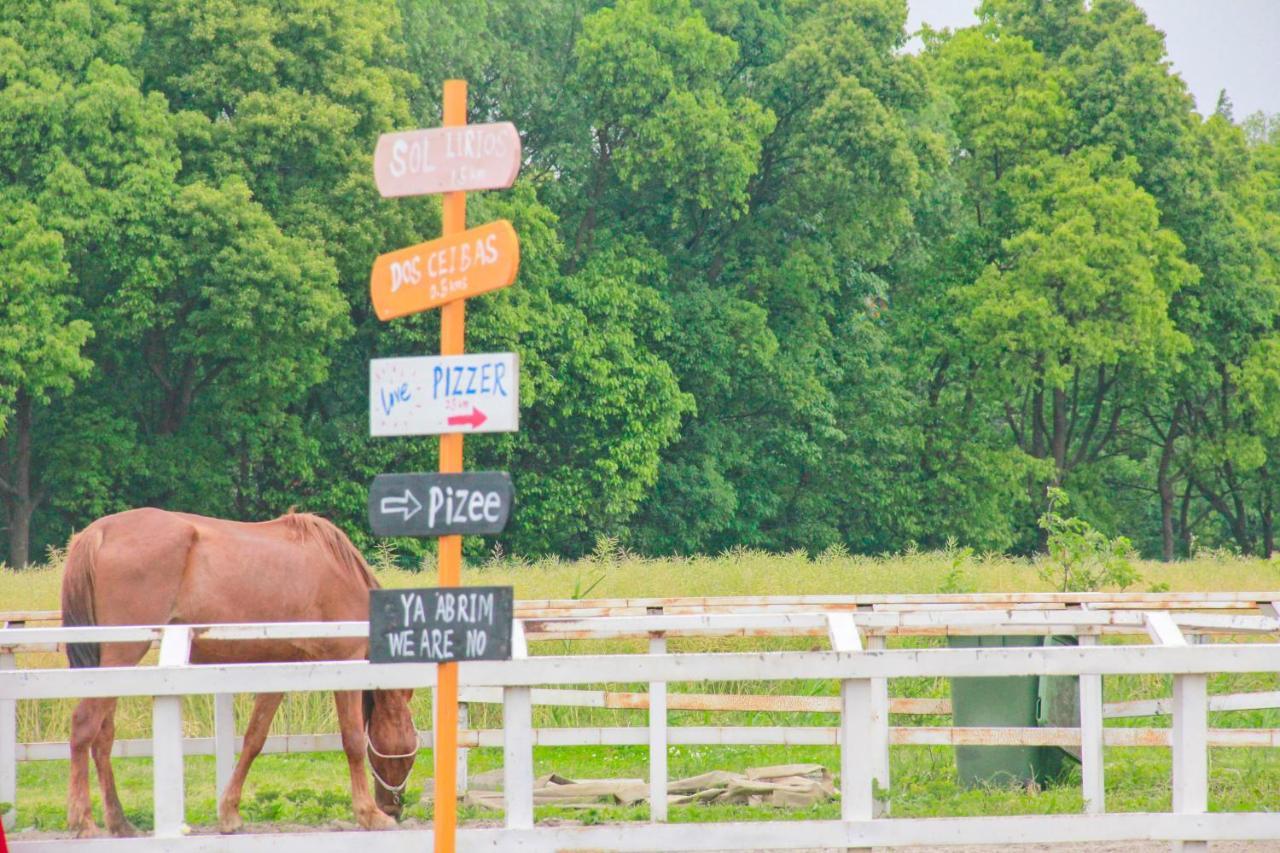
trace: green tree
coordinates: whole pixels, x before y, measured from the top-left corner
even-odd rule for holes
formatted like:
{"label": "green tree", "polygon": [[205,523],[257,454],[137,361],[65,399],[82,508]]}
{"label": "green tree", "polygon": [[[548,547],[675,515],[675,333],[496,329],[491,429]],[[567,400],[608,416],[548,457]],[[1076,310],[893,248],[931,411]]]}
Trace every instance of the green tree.
{"label": "green tree", "polygon": [[[94,355],[86,346],[94,330],[86,308],[93,288],[108,288],[134,273],[137,250],[149,240],[148,227],[162,205],[177,165],[164,99],[145,95],[127,64],[140,34],[121,5],[103,2],[11,3],[0,6],[0,169],[6,177],[3,310],[8,344],[17,347],[1,370],[0,411],[3,415],[2,494],[9,522],[6,536],[11,564],[22,566],[30,557],[34,513],[48,500],[58,500],[48,460],[59,452],[56,436],[81,444],[95,440],[87,433],[68,430],[53,408],[77,380],[83,383]],[[71,416],[96,408],[80,399]]]}
{"label": "green tree", "polygon": [[1132,168],[1117,167],[1107,151],[1093,149],[1019,168],[1010,174],[1004,194],[1018,230],[1003,243],[1003,261],[987,267],[974,283],[961,289],[960,298],[969,311],[959,325],[985,363],[989,380],[1005,399],[1009,425],[1022,448],[1036,459],[1052,459],[1055,483],[1077,466],[1097,459],[1113,439],[1124,406],[1118,391],[1124,384],[1138,382],[1175,362],[1189,344],[1169,318],[1169,300],[1179,287],[1194,280],[1195,270],[1182,259],[1182,247],[1175,234],[1159,227],[1157,205],[1131,181]]}
{"label": "green tree", "polygon": [[88,322],[69,319],[70,281],[61,235],[39,225],[37,208],[28,201],[8,199],[0,202],[0,457],[0,495],[6,508],[10,566],[24,568],[30,556],[29,530],[33,513],[48,496],[48,483],[32,483],[33,445],[38,439],[36,418],[48,405],[52,394],[68,392],[91,368],[82,348],[92,333]]}

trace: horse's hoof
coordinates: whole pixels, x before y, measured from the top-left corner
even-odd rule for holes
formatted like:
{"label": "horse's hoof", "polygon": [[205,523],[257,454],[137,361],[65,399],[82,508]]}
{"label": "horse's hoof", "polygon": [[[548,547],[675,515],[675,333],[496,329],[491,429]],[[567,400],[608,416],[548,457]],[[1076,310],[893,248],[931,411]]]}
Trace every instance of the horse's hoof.
{"label": "horse's hoof", "polygon": [[76,838],[80,839],[87,838],[93,838],[102,836],[103,832],[98,826],[91,821],[82,822],[76,832]]}
{"label": "horse's hoof", "polygon": [[219,831],[223,834],[232,834],[238,832],[243,826],[243,821],[238,812],[219,817]]}
{"label": "horse's hoof", "polygon": [[108,828],[111,835],[118,837],[135,837],[139,834],[136,828],[126,819],[121,822],[116,824],[108,824]]}
{"label": "horse's hoof", "polygon": [[397,821],[379,810],[375,809],[370,815],[361,816],[359,822],[362,827],[367,830],[388,830],[397,828]]}

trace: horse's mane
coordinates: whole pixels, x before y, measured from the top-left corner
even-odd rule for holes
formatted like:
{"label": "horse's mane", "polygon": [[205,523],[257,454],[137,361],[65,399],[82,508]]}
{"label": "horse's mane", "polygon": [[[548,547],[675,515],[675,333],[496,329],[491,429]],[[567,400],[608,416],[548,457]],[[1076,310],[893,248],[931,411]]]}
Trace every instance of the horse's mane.
{"label": "horse's mane", "polygon": [[362,555],[342,530],[327,520],[310,513],[296,513],[291,511],[277,520],[285,524],[292,534],[303,539],[312,539],[321,543],[335,560],[355,575],[361,578],[370,590],[381,587]]}

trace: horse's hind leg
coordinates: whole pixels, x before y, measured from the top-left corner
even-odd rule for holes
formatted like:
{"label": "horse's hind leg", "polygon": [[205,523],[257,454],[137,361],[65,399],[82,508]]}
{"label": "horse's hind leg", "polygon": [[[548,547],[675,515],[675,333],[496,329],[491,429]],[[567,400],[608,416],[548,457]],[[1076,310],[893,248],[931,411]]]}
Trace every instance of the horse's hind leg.
{"label": "horse's hind leg", "polygon": [[256,694],[254,705],[244,738],[244,743],[235,768],[219,804],[219,830],[223,833],[232,833],[238,830],[243,824],[239,808],[243,785],[251,764],[261,751],[267,737],[271,722],[283,698],[283,693]]}
{"label": "horse's hind leg", "polygon": [[93,819],[90,798],[88,774],[89,753],[102,727],[105,718],[114,705],[114,699],[86,698],[79,703],[72,716],[70,739],[70,772],[67,820],[68,829],[81,838],[99,835],[100,831]]}
{"label": "horse's hind leg", "polygon": [[115,734],[114,718],[117,700],[113,698],[106,700],[108,704],[97,736],[92,745],[92,752],[103,797],[103,817],[108,830],[115,836],[135,836],[137,832],[124,815],[123,809],[117,793],[110,757]]}
{"label": "horse's hind leg", "polygon": [[358,822],[362,828],[375,830],[394,829],[397,825],[396,820],[380,810],[371,795],[365,769],[366,738],[363,724],[362,697],[360,691],[339,691],[334,694],[344,751],[348,760],[352,789],[353,808]]}
{"label": "horse's hind leg", "polygon": [[[68,829],[82,838],[101,834],[92,817],[88,773],[89,756],[92,749],[104,797],[104,815],[108,828],[118,835],[132,829],[125,820],[115,788],[110,761],[110,751],[114,736],[114,714],[117,702],[115,698],[95,698],[83,699],[73,713],[70,737],[70,771],[68,805]],[[102,666],[128,666],[136,664],[146,652],[149,642],[136,643],[104,644],[98,664]]]}

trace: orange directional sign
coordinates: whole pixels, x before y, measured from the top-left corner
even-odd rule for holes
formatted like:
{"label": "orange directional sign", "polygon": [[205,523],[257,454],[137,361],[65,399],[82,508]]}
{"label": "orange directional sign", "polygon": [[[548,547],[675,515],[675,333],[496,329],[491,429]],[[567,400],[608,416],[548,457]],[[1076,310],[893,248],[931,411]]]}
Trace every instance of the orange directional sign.
{"label": "orange directional sign", "polygon": [[519,264],[519,243],[511,222],[499,220],[473,229],[378,256],[373,267],[370,284],[372,301],[378,317],[384,321],[438,307],[444,304],[508,286],[514,282]]}
{"label": "orange directional sign", "polygon": [[514,124],[506,122],[425,129],[380,135],[374,157],[375,180],[382,197],[393,197],[463,191],[507,188],[513,184],[521,163],[521,143]]}

